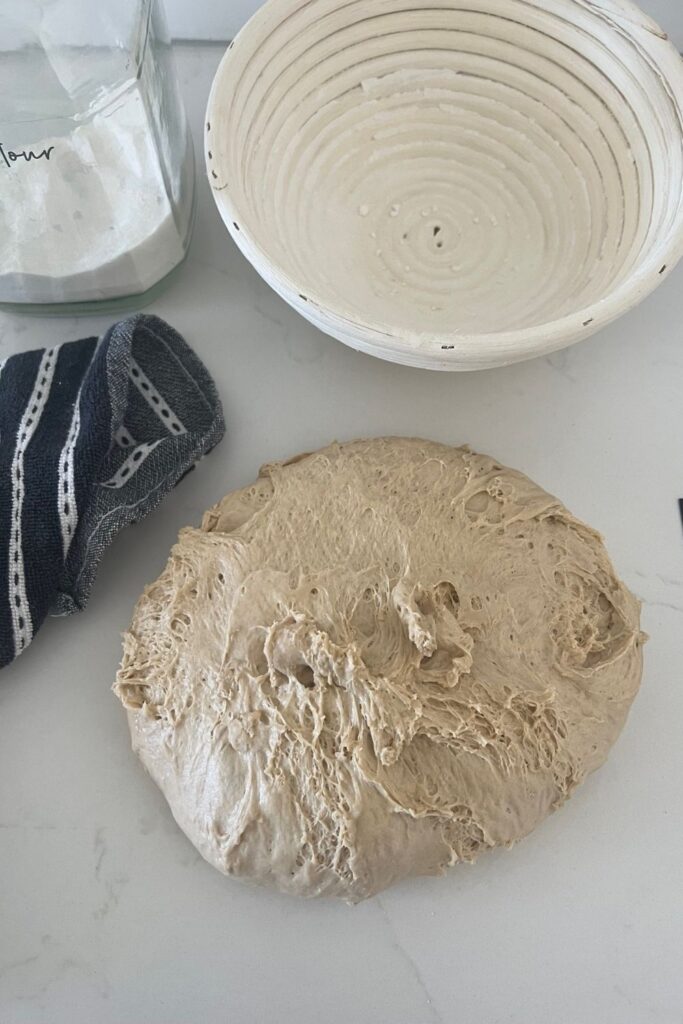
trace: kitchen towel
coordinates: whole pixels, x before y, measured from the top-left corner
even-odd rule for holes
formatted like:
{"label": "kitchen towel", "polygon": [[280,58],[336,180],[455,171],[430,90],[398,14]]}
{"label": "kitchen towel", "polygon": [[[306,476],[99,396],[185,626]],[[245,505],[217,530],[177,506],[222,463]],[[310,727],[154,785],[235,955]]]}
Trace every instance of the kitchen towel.
{"label": "kitchen towel", "polygon": [[85,607],[103,551],[120,529],[151,512],[187,471],[219,442],[225,430],[221,405],[212,377],[181,336],[157,316],[137,315],[115,324],[100,338],[90,338],[0,359],[0,667],[7,665],[26,648],[48,614],[68,614]]}

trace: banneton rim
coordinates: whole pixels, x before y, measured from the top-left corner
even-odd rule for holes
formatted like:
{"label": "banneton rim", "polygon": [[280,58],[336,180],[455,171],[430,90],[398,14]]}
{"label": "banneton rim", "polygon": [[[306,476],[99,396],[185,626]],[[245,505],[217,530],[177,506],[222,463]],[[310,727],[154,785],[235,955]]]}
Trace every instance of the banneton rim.
{"label": "banneton rim", "polygon": [[667,276],[683,252],[683,63],[659,26],[625,0],[269,0],[239,33],[219,66],[208,104],[205,139],[208,174],[218,208],[236,243],[267,282],[310,322],[352,347],[398,362],[439,369],[467,370],[506,364],[558,349],[591,335],[638,303]]}

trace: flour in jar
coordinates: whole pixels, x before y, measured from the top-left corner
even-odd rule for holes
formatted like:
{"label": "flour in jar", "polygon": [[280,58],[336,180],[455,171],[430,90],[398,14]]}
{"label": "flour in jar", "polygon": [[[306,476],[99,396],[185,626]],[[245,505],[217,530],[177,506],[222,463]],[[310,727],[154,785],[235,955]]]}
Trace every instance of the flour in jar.
{"label": "flour in jar", "polygon": [[160,153],[153,137],[152,120],[139,91],[133,88],[83,123],[75,125],[69,134],[41,139],[39,144],[25,148],[4,137],[0,168],[0,301],[37,303],[93,301],[143,292],[165,276],[183,258],[186,233],[174,209]]}

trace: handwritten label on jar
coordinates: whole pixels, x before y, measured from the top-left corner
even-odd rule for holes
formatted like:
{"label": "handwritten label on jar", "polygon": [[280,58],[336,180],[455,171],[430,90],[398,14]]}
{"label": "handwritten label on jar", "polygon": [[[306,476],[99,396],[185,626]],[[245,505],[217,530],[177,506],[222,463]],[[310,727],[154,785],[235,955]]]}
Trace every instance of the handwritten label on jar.
{"label": "handwritten label on jar", "polygon": [[48,161],[55,147],[51,146],[40,151],[35,151],[31,149],[16,152],[10,149],[5,149],[4,145],[0,141],[0,156],[9,169],[13,164],[21,160],[29,164],[31,161],[44,159]]}

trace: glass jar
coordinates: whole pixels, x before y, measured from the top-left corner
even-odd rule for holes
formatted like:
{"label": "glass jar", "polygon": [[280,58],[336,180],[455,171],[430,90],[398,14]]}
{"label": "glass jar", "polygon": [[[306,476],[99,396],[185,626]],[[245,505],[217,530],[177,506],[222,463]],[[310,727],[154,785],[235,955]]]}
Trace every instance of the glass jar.
{"label": "glass jar", "polygon": [[143,304],[155,294],[159,283],[184,259],[191,235],[194,198],[194,161],[192,143],[179,93],[160,0],[0,0],[0,304],[18,311],[49,312]]}

